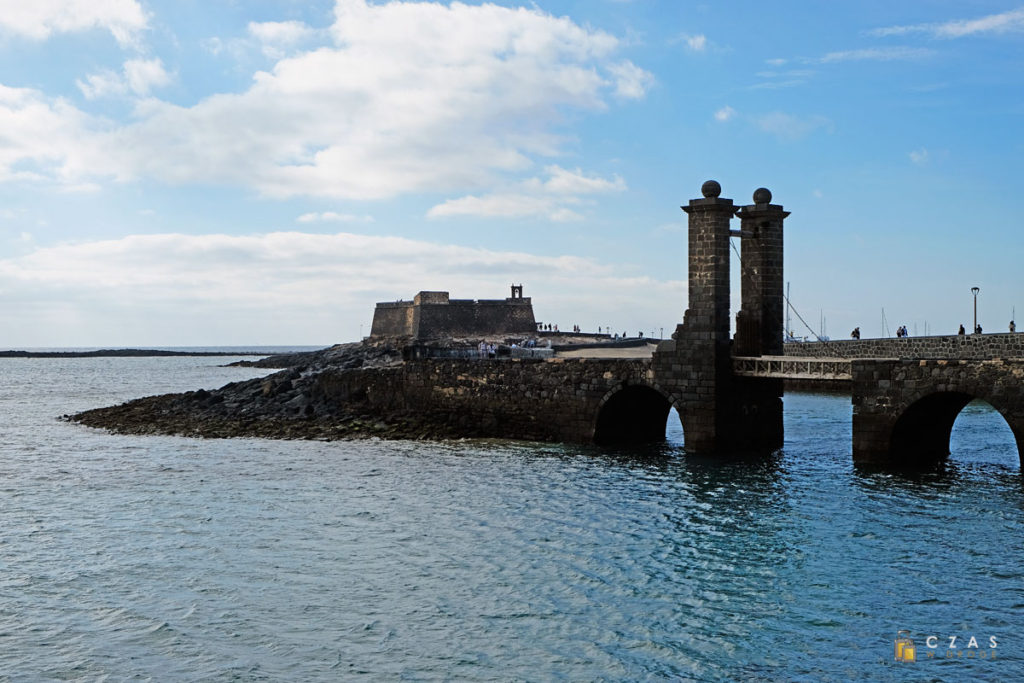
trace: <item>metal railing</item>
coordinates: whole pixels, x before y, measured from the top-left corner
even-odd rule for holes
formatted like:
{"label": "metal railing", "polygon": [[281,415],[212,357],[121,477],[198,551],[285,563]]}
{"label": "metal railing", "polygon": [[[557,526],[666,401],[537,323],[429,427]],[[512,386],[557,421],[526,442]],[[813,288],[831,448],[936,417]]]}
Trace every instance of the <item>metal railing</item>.
{"label": "metal railing", "polygon": [[733,373],[739,376],[784,379],[844,380],[852,380],[851,365],[849,360],[837,359],[827,359],[800,357],[764,356],[760,357],[732,357]]}

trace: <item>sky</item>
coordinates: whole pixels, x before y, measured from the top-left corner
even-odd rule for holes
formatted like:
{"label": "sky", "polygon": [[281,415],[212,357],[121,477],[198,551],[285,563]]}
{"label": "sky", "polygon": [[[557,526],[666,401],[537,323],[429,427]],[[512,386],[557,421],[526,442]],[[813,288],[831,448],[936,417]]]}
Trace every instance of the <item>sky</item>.
{"label": "sky", "polygon": [[[521,282],[540,322],[667,336],[682,319],[687,295],[686,202],[711,178],[739,205],[750,203],[754,189],[766,186],[786,209],[785,280],[790,283],[794,333],[844,338],[858,325],[864,337],[951,332],[972,324],[975,285],[979,321],[986,331],[1003,331],[1023,298],[1021,191],[1024,150],[1024,3],[972,0],[700,3],[681,0],[559,0],[468,2],[337,0],[0,0],[0,347],[332,344],[368,335],[375,302],[411,298],[419,290],[448,290],[454,298],[500,298]],[[738,259],[733,256],[734,314],[738,308]]]}

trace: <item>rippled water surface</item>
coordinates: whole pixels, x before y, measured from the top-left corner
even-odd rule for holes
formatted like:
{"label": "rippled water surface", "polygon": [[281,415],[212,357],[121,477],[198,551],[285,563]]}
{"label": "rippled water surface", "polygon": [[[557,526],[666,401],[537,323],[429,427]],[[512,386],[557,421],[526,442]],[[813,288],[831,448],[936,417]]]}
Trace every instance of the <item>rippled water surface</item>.
{"label": "rippled water surface", "polygon": [[[851,465],[849,397],[787,394],[785,450],[768,459],[718,461],[685,456],[677,421],[665,447],[643,451],[500,442],[430,444],[407,442],[317,443],[114,436],[55,420],[55,416],[147,394],[215,386],[261,374],[259,370],[215,367],[231,359],[187,358],[0,360],[0,402],[4,417],[0,467],[0,676],[12,679],[295,680],[381,679],[563,680],[1018,680],[1024,678],[1023,486],[1012,436],[1002,419],[984,405],[968,405],[954,429],[952,460],[943,470],[910,475],[861,471]],[[912,631],[922,662],[894,663],[892,644],[898,628]],[[965,645],[973,635],[988,656],[990,635],[998,641],[995,660],[970,657]],[[937,635],[936,659],[926,659],[928,635]],[[962,657],[946,659],[954,634]]]}

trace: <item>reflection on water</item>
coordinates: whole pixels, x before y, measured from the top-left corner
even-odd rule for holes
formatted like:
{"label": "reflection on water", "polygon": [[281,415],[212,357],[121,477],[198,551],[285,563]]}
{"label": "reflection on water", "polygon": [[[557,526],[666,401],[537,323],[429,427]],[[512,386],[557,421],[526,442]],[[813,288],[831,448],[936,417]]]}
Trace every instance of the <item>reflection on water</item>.
{"label": "reflection on water", "polygon": [[[676,418],[666,444],[644,450],[493,441],[322,443],[117,437],[52,420],[54,415],[146,393],[207,386],[258,374],[250,370],[215,368],[196,359],[103,359],[114,361],[0,366],[6,430],[0,449],[0,591],[0,670],[13,679],[92,678],[335,680],[349,678],[470,679],[905,680],[908,666],[924,680],[1012,680],[1024,677],[1024,645],[1017,634],[1024,605],[1019,549],[1024,538],[1024,493],[1015,459],[1007,457],[1005,435],[989,427],[991,413],[971,405],[956,428],[953,458],[945,471],[910,475],[859,471],[850,462],[850,399],[840,396],[786,395],[786,447],[764,460],[687,457]],[[894,664],[891,651],[897,628],[925,635],[999,636],[999,659]]]}

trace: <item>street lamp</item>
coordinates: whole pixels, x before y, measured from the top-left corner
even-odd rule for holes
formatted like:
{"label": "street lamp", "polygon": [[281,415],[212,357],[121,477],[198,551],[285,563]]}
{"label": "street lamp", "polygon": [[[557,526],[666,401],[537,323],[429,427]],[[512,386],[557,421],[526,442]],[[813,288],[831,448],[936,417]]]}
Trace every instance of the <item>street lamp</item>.
{"label": "street lamp", "polygon": [[973,331],[976,333],[978,329],[977,320],[977,298],[980,288],[975,286],[970,289],[974,297],[974,324]]}

